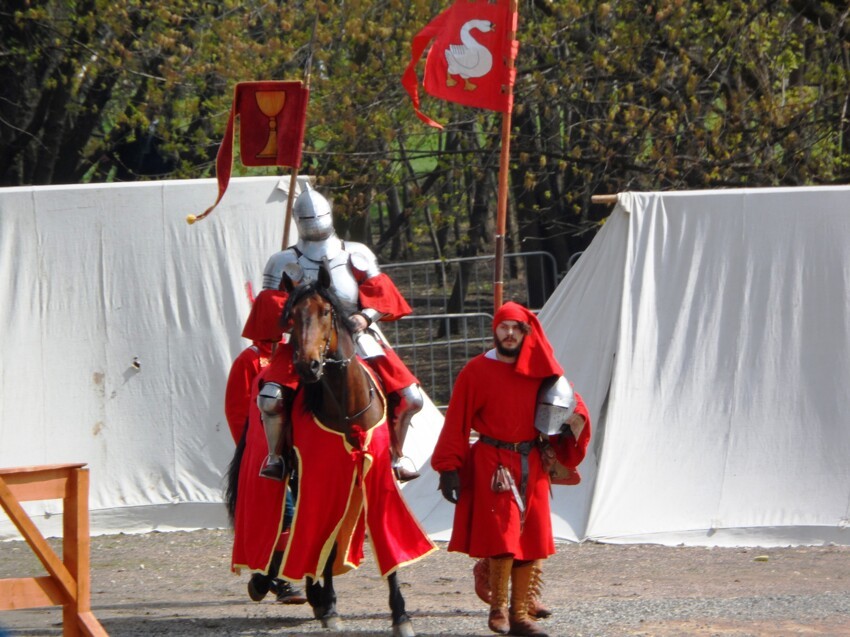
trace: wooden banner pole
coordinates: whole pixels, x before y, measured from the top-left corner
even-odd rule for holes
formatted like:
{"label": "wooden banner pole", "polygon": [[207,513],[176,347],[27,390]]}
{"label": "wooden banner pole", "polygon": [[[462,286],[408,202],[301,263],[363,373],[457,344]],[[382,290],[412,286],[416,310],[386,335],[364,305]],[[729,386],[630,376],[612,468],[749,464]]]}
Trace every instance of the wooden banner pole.
{"label": "wooden banner pole", "polygon": [[618,199],[618,194],[603,194],[601,195],[591,195],[591,203],[596,204],[605,204],[612,205],[617,203]]}
{"label": "wooden banner pole", "polygon": [[[284,250],[289,247],[290,227],[292,216],[292,211],[298,174],[298,167],[292,167],[285,217],[281,249]],[[310,53],[306,64],[304,86],[309,92],[311,71],[318,19],[319,15],[317,10],[312,31],[310,43]],[[306,127],[306,117],[304,125]]]}
{"label": "wooden banner pole", "polygon": [[503,303],[503,284],[505,241],[507,211],[510,146],[511,112],[503,113],[501,140],[500,167],[499,171],[498,188],[497,218],[495,238],[494,296],[494,312],[498,310]]}
{"label": "wooden banner pole", "polygon": [[281,250],[285,250],[289,245],[290,228],[295,191],[297,184],[298,169],[293,167],[290,179],[285,216],[282,242],[281,246]]}
{"label": "wooden banner pole", "polygon": [[[510,149],[511,114],[511,107],[503,115],[501,137],[501,148],[498,187],[497,220],[495,238],[494,291],[494,314],[503,304],[505,238],[507,217]],[[518,0],[511,0],[510,9],[518,20]],[[508,63],[511,68],[515,68],[515,60],[511,58]],[[517,35],[515,30],[510,35],[511,40],[515,39]],[[512,86],[508,86],[508,90],[512,91]]]}

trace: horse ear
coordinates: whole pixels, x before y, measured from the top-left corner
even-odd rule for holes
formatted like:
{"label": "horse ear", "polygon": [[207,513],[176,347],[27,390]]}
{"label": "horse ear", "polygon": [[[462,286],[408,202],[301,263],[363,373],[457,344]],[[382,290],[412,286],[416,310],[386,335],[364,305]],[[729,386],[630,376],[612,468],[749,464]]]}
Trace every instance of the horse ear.
{"label": "horse ear", "polygon": [[291,293],[295,287],[293,282],[289,275],[285,272],[283,272],[281,278],[280,284],[278,289],[286,291],[287,293]]}
{"label": "horse ear", "polygon": [[331,289],[332,286],[331,281],[330,266],[327,257],[323,257],[322,263],[319,269],[318,278],[318,282],[321,287],[325,289]]}

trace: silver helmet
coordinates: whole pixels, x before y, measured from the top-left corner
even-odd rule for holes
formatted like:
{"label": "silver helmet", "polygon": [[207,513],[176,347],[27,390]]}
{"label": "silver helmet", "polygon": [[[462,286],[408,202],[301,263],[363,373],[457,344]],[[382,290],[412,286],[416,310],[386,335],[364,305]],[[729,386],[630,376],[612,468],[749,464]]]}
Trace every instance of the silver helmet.
{"label": "silver helmet", "polygon": [[571,385],[563,375],[545,380],[541,385],[538,392],[535,420],[535,429],[546,435],[554,435],[560,432],[562,426],[573,413],[576,405],[575,395]]}
{"label": "silver helmet", "polygon": [[300,239],[308,241],[321,241],[330,237],[334,232],[331,210],[331,205],[328,200],[316,191],[308,187],[296,199],[293,205],[293,215]]}

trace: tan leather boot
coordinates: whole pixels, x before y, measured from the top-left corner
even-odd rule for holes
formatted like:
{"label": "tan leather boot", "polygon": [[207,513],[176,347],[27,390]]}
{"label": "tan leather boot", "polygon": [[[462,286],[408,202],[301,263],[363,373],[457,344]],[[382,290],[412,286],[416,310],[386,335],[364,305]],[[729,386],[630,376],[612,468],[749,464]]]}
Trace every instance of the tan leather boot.
{"label": "tan leather boot", "polygon": [[477,561],[473,569],[474,587],[477,595],[486,605],[490,606],[490,567],[488,558],[482,558]]}
{"label": "tan leather boot", "polygon": [[[541,619],[550,617],[552,613],[544,604],[542,600],[543,588],[542,570],[540,566],[542,560],[534,562],[533,574],[529,590],[530,595],[528,613],[534,619]],[[490,605],[489,558],[482,558],[477,561],[473,569],[474,584],[476,594],[485,604]]]}
{"label": "tan leather boot", "polygon": [[528,562],[519,566],[513,566],[511,573],[511,601],[509,619],[509,635],[525,636],[548,637],[547,633],[538,628],[529,613],[529,593],[534,566],[534,562]]}
{"label": "tan leather boot", "polygon": [[513,560],[510,556],[505,558],[489,558],[490,586],[490,612],[488,622],[488,627],[497,634],[508,634],[510,628],[508,612],[508,596]]}
{"label": "tan leather boot", "polygon": [[543,560],[536,560],[533,564],[532,577],[529,589],[529,602],[528,613],[535,619],[541,619],[550,617],[552,613],[542,602],[543,582],[541,565]]}

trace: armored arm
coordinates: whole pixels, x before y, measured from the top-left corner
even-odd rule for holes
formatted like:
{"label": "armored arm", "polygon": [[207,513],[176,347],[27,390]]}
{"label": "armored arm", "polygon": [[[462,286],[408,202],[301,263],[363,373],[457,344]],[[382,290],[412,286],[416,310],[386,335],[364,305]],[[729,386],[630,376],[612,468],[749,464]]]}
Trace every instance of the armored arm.
{"label": "armored arm", "polygon": [[272,255],[268,260],[263,273],[263,288],[278,290],[284,270],[288,266],[292,267],[298,265],[298,258],[296,253],[292,248],[288,248]]}
{"label": "armored arm", "polygon": [[359,306],[361,313],[365,312],[372,323],[378,320],[385,321],[394,321],[412,313],[412,309],[393,282],[386,274],[380,272],[375,255],[365,245],[346,243],[351,270],[357,280],[359,288]]}
{"label": "armored arm", "polygon": [[[346,242],[345,247],[349,254],[350,262],[353,271],[359,285],[380,274],[380,270],[376,256],[368,247],[361,243],[351,242]],[[366,322],[364,329],[373,323],[380,321],[385,313],[373,307],[363,306],[361,296],[361,307],[358,314],[364,318]]]}
{"label": "armored arm", "polygon": [[368,247],[361,243],[353,242],[345,242],[345,248],[349,253],[352,266],[357,274],[361,276],[364,281],[380,274],[380,269],[378,264],[376,255]]}

